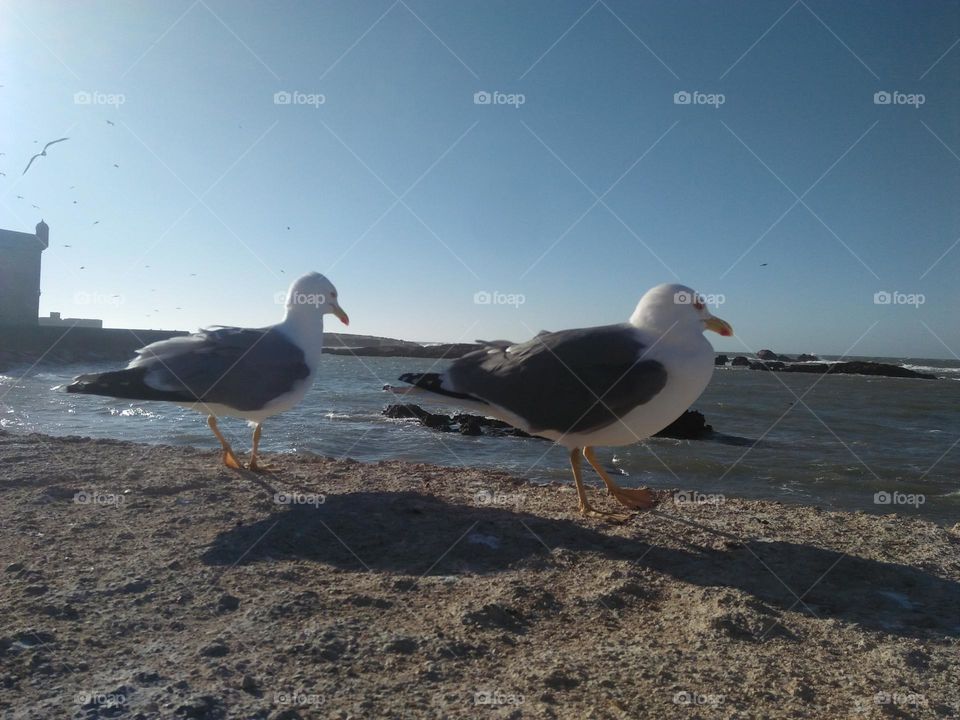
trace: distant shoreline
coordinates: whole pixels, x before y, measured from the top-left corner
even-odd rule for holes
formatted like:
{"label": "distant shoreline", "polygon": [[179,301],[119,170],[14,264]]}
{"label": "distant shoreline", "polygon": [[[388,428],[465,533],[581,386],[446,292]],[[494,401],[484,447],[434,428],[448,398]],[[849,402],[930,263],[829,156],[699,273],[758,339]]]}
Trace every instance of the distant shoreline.
{"label": "distant shoreline", "polygon": [[[0,372],[22,364],[41,364],[61,365],[87,363],[128,362],[138,349],[152,342],[190,334],[185,331],[173,331],[67,326],[0,326]],[[777,354],[767,350],[760,350],[756,354],[731,356],[724,353],[716,353],[716,366],[740,366],[750,370],[831,374],[853,374],[922,379],[937,379],[936,375],[909,369],[900,365],[870,361],[836,362],[820,362],[818,356],[801,354],[795,358]],[[394,357],[436,359],[455,359],[482,346],[475,343],[443,343],[427,344],[376,336],[326,333],[324,354],[363,357]]]}

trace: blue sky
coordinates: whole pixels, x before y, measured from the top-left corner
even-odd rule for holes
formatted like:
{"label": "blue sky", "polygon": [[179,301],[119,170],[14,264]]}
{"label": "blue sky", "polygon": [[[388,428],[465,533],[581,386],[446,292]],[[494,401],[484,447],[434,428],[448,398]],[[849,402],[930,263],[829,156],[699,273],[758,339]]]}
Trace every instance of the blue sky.
{"label": "blue sky", "polygon": [[[274,297],[300,272],[320,269],[336,283],[355,332],[425,340],[522,339],[538,331],[623,321],[647,287],[679,280],[723,301],[715,310],[738,330],[733,340],[710,336],[716,349],[953,357],[960,352],[960,203],[960,11],[955,3],[873,2],[523,2],[392,0],[263,3],[217,0],[118,3],[11,0],[0,7],[0,172],[0,227],[27,231],[42,217],[51,225],[51,247],[44,255],[42,311],[103,318],[108,326],[191,329],[206,324],[264,325],[278,319]],[[21,176],[26,161],[45,141],[70,136]],[[477,92],[500,93],[505,103],[477,104]],[[300,102],[275,103],[275,92],[298,92]],[[875,92],[896,93],[890,104],[876,104]],[[895,293],[888,305],[873,301],[877,292]],[[674,100],[682,93],[702,93],[685,105]]]}

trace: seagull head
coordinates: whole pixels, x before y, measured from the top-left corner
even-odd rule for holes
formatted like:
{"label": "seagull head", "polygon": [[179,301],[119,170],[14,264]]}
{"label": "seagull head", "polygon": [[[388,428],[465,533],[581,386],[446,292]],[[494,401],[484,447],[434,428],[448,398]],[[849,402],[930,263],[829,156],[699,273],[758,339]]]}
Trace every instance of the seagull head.
{"label": "seagull head", "polygon": [[642,297],[630,319],[630,323],[635,326],[654,330],[660,333],[675,331],[692,331],[699,332],[710,330],[724,336],[733,336],[733,329],[729,323],[712,315],[707,308],[706,298],[688,287],[680,284],[661,284],[651,289]]}
{"label": "seagull head", "polygon": [[302,276],[292,283],[286,297],[286,310],[288,318],[298,316],[307,316],[313,313],[318,313],[320,317],[325,314],[333,314],[345,324],[349,326],[349,317],[339,304],[338,293],[333,284],[322,274],[316,272],[312,272]]}

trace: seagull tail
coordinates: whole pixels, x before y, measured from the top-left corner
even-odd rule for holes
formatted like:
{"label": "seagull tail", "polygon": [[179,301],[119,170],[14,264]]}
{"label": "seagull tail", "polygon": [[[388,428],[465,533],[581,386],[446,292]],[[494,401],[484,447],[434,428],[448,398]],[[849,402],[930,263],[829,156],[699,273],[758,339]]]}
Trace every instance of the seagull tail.
{"label": "seagull tail", "polygon": [[398,378],[400,382],[406,383],[412,387],[395,387],[391,385],[385,385],[384,390],[398,394],[428,394],[437,395],[456,400],[461,404],[469,403],[486,405],[485,401],[472,395],[456,392],[443,386],[444,376],[439,373],[405,373]]}

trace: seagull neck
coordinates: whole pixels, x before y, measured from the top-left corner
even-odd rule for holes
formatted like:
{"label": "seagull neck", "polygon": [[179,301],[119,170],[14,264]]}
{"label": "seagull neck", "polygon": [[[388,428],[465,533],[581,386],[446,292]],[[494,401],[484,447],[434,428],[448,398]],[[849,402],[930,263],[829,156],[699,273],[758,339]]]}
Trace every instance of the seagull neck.
{"label": "seagull neck", "polygon": [[300,312],[296,309],[288,309],[284,319],[279,328],[292,340],[303,349],[308,359],[318,359],[322,352],[324,327],[322,314],[316,313],[306,313]]}

